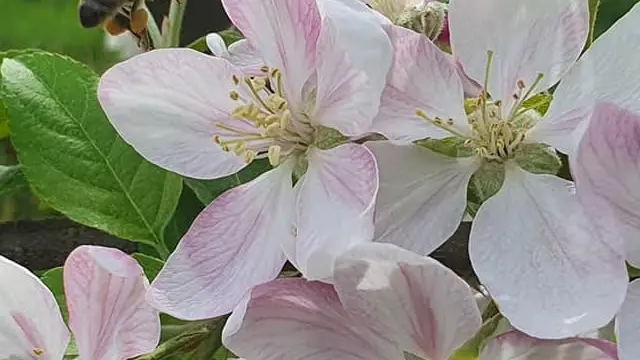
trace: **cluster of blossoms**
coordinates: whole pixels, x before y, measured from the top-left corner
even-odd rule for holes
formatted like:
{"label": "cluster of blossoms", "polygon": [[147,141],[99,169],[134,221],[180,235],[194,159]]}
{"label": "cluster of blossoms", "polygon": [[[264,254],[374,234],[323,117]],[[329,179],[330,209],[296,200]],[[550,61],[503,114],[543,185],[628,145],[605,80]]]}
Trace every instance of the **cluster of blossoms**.
{"label": "cluster of blossoms", "polygon": [[[473,217],[468,251],[477,277],[509,323],[507,330],[487,340],[478,357],[483,360],[520,359],[632,360],[640,356],[640,282],[628,283],[626,261],[640,267],[640,65],[633,52],[640,51],[640,5],[636,6],[583,53],[589,33],[588,0],[450,0],[448,6],[430,1],[290,0],[222,0],[229,17],[246,38],[227,48],[217,35],[206,39],[214,57],[187,49],[154,50],[116,65],[101,78],[98,97],[117,132],[150,162],[195,180],[226,177],[263,158],[273,169],[223,194],[202,211],[145,294],[149,306],[184,320],[208,319],[232,313],[222,335],[226,347],[247,360],[404,359],[447,360],[481,328],[483,320],[469,284],[428,256],[454,233],[466,214]],[[92,285],[78,292],[78,281],[101,283],[111,276],[142,281],[140,270],[110,251],[84,249],[82,266],[91,266],[94,278],[80,277],[71,256],[65,274],[71,329],[86,328],[77,340],[80,353],[117,351],[99,346],[118,334],[117,359],[137,354],[157,336],[157,323],[143,305],[130,307],[105,320],[103,308],[88,307],[87,324],[73,318],[74,308],[85,305],[97,291]],[[11,353],[24,359],[37,358],[45,343],[53,360],[68,337],[59,315],[51,310],[52,298],[42,290],[58,342],[37,342],[28,315],[10,310],[0,314],[22,337],[25,345]],[[618,344],[583,335],[615,320]],[[568,155],[575,184],[557,176],[558,151]],[[276,279],[287,261],[301,273],[304,278]],[[43,288],[22,269],[5,261],[15,276],[29,278],[30,287]],[[107,287],[105,306],[129,306]],[[469,189],[493,191],[470,207]],[[450,41],[451,54],[442,50],[441,42]],[[137,338],[128,337],[135,326]]]}

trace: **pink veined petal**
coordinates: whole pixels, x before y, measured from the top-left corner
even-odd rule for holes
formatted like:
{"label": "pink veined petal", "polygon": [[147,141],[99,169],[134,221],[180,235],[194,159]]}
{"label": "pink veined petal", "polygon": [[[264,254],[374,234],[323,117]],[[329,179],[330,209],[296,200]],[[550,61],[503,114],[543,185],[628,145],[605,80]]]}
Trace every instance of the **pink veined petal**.
{"label": "pink veined petal", "polygon": [[328,150],[313,149],[308,154],[309,165],[306,174],[301,178],[296,186],[297,193],[296,214],[297,235],[295,241],[295,246],[284,246],[287,252],[296,251],[288,256],[306,277],[313,280],[330,278],[332,274],[333,258],[352,245],[373,240],[373,214],[375,198],[378,190],[378,173],[375,159],[372,153],[364,146],[355,144],[345,144]]}
{"label": "pink veined petal", "polygon": [[616,334],[618,341],[618,352],[620,360],[633,360],[637,359],[640,352],[640,342],[637,340],[640,339],[640,280],[635,280],[629,286],[626,298],[620,310],[616,319]]}
{"label": "pink veined petal", "polygon": [[321,26],[321,18],[317,7],[316,0],[223,0],[223,4],[227,13],[233,22],[249,41],[262,55],[267,65],[281,69],[288,99],[291,106],[297,106],[301,103],[302,90],[304,85],[314,72],[316,67],[316,48]]}
{"label": "pink veined petal", "polygon": [[291,166],[283,164],[248,183],[229,190],[213,201],[196,219],[151,286],[146,298],[158,309],[178,318],[192,320],[211,318],[230,313],[252,286],[271,280],[277,276],[286,261],[279,242],[292,238],[293,210],[293,193],[291,179]]}
{"label": "pink veined petal", "polygon": [[118,133],[144,157],[153,163],[166,169],[189,177],[207,179],[222,177],[235,173],[246,165],[243,158],[222,150],[212,139],[217,132],[215,122],[226,122],[237,104],[229,98],[229,92],[235,88],[232,81],[232,75],[241,76],[240,72],[224,60],[186,49],[161,49],[140,55],[114,66],[103,75],[98,86],[98,97],[106,114]]}
{"label": "pink veined petal", "polygon": [[335,285],[341,301],[349,313],[357,321],[397,344],[400,348],[424,359],[446,359],[482,326],[481,316],[471,289],[465,282],[449,269],[432,259],[420,256],[391,244],[370,243],[356,246],[352,248],[336,260]]}
{"label": "pink veined petal", "polygon": [[479,360],[590,360],[618,360],[615,352],[612,354],[602,350],[611,346],[614,344],[603,340],[595,339],[585,339],[575,338],[560,340],[541,340],[530,337],[523,333],[516,331],[511,331],[500,335],[489,341],[482,351]]}
{"label": "pink veined petal", "polygon": [[33,359],[38,351],[42,350],[41,360],[55,360],[62,359],[69,341],[70,336],[54,297],[50,290],[35,276],[22,266],[4,257],[0,256],[0,310],[0,358],[7,359]]}
{"label": "pink veined petal", "polygon": [[576,199],[571,182],[549,175],[536,175],[528,173],[513,164],[508,164],[504,183],[499,192],[484,203],[479,210],[473,222],[470,238],[470,257],[473,267],[481,282],[500,306],[500,310],[515,328],[539,338],[560,338],[572,336],[603,326],[612,319],[623,300],[627,284],[627,274],[621,247],[608,237],[598,234]]}
{"label": "pink veined petal", "polygon": [[381,94],[386,84],[386,78],[392,62],[393,48],[388,36],[376,13],[370,9],[359,0],[325,0],[317,2],[323,19],[322,28],[318,42],[318,68],[317,76],[318,84],[316,102],[318,122],[324,125],[335,128],[347,135],[359,135],[369,130],[373,119],[379,109]]}
{"label": "pink veined petal", "polygon": [[120,250],[95,246],[80,246],[69,255],[64,266],[64,281],[65,295],[69,311],[69,323],[75,338],[81,360],[101,360],[126,359],[154,351],[160,339],[160,324],[159,313],[144,301],[148,282],[141,268],[135,260]]}
{"label": "pink veined petal", "polygon": [[375,241],[392,243],[420,254],[427,255],[444,243],[458,228],[466,209],[467,185],[472,174],[477,170],[479,163],[476,158],[453,158],[438,154],[430,150],[413,145],[395,145],[389,142],[370,142],[365,145],[370,148],[376,156],[380,173],[380,188],[376,205],[375,228]]}
{"label": "pink veined petal", "polygon": [[463,133],[470,132],[463,106],[464,102],[463,87],[453,59],[441,51],[424,36],[408,29],[395,26],[389,30],[391,40],[395,50],[394,62],[388,76],[388,81],[383,93],[378,116],[374,119],[371,131],[380,133],[392,140],[400,142],[410,142],[428,137],[441,138],[452,136],[452,134],[441,129],[417,116],[416,111],[421,108],[430,118],[454,119],[456,130]]}
{"label": "pink veined petal", "polygon": [[249,359],[272,360],[324,360],[329,359],[352,360],[396,360],[402,358],[402,353],[389,342],[352,321],[342,306],[333,286],[319,282],[311,282],[297,277],[297,279],[279,279],[257,286],[252,290],[249,298],[235,310],[227,322],[222,335],[224,345],[237,355]]}
{"label": "pink veined petal", "polygon": [[568,154],[573,153],[586,127],[590,113],[583,108],[589,108],[598,101],[606,101],[611,102],[635,112],[640,111],[640,62],[636,61],[636,56],[640,50],[640,29],[637,25],[640,21],[640,4],[637,4],[594,42],[562,81],[554,93],[554,99],[545,118],[534,128],[533,139],[538,141],[545,142]]}
{"label": "pink veined petal", "polygon": [[575,155],[571,157],[571,168],[576,185],[576,190],[578,198],[596,222],[603,227],[603,233],[624,240],[627,248],[627,258],[635,267],[640,267],[640,116],[609,103],[600,103],[596,107],[587,130]]}
{"label": "pink veined petal", "polygon": [[493,59],[488,82],[489,92],[494,99],[503,100],[503,109],[510,110],[515,101],[512,94],[518,93],[518,81],[522,80],[527,87],[531,87],[541,72],[544,76],[533,93],[540,92],[555,84],[568,70],[578,58],[587,38],[589,15],[587,2],[582,0],[558,0],[512,1],[493,0],[479,1],[451,0],[449,10],[449,21],[453,54],[461,61],[468,75],[479,83],[483,85],[487,66],[488,51],[493,51]]}

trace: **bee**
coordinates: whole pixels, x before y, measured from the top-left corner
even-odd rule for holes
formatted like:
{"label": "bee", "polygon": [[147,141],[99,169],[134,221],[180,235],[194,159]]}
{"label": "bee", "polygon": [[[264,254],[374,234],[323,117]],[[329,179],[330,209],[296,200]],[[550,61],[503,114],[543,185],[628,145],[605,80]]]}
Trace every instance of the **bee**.
{"label": "bee", "polygon": [[119,35],[127,31],[131,32],[145,48],[150,48],[150,43],[146,29],[148,18],[149,16],[145,8],[141,6],[144,0],[80,0],[79,7],[79,17],[81,25],[85,28],[92,28],[103,25],[106,31],[111,35]]}

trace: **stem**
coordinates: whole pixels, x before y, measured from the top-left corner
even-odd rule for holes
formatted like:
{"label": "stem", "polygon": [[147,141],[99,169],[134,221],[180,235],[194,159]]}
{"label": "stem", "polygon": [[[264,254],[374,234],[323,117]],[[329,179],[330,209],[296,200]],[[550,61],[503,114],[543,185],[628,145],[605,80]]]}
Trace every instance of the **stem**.
{"label": "stem", "polygon": [[168,18],[169,24],[169,28],[167,34],[165,34],[165,47],[178,47],[180,44],[180,39],[184,15],[187,4],[187,0],[172,0],[170,6]]}
{"label": "stem", "polygon": [[158,26],[151,12],[147,7],[145,2],[142,2],[141,7],[142,5],[149,15],[147,22],[147,30],[150,38],[152,42],[152,47],[155,48],[162,46],[162,36]]}

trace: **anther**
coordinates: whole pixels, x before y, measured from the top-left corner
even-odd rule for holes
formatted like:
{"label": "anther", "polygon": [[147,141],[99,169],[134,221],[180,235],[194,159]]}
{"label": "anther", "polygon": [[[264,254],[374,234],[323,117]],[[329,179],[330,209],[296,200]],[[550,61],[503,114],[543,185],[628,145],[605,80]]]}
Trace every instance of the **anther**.
{"label": "anther", "polygon": [[447,119],[447,125],[452,126],[454,125],[454,120],[452,118],[448,118],[450,119]]}
{"label": "anther", "polygon": [[238,78],[235,74],[233,75],[232,76],[232,80],[235,86],[236,84],[236,87],[239,83],[239,79]]}
{"label": "anther", "polygon": [[244,153],[246,149],[246,142],[242,141],[241,141],[236,144],[234,151],[236,155],[240,155]]}
{"label": "anther", "polygon": [[221,143],[221,139],[219,135],[214,135],[214,143],[220,145]]}
{"label": "anther", "polygon": [[255,158],[256,154],[255,151],[249,150],[247,150],[244,154],[244,159],[247,164],[252,162]]}
{"label": "anther", "polygon": [[231,91],[229,95],[232,100],[236,101],[238,100],[240,96],[238,92],[236,91]]}
{"label": "anther", "polygon": [[269,161],[272,166],[276,166],[280,164],[281,147],[277,145],[273,145],[268,148],[268,157]]}
{"label": "anther", "polygon": [[260,70],[260,71],[264,73],[268,73],[269,71],[269,67],[265,65],[261,67]]}
{"label": "anther", "polygon": [[520,79],[517,82],[517,87],[521,90],[522,90],[526,87],[524,81]]}
{"label": "anther", "polygon": [[436,118],[434,120],[435,124],[440,125],[444,124],[443,123],[442,119],[438,117],[434,117]]}
{"label": "anther", "polygon": [[37,348],[33,348],[32,351],[33,355],[37,357],[41,357],[44,353],[44,350],[42,348],[36,347]]}

